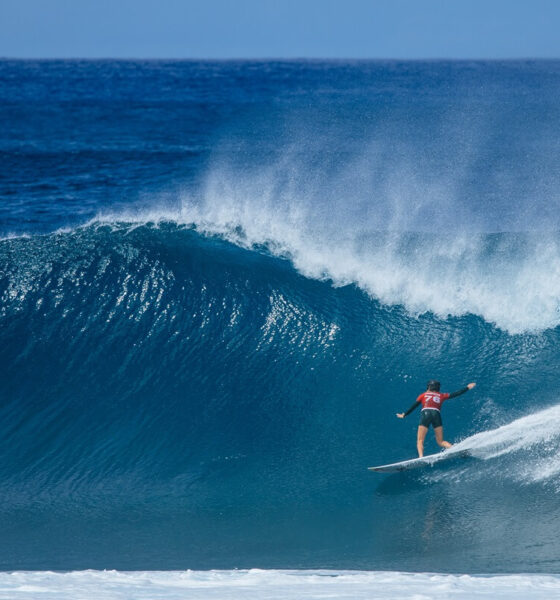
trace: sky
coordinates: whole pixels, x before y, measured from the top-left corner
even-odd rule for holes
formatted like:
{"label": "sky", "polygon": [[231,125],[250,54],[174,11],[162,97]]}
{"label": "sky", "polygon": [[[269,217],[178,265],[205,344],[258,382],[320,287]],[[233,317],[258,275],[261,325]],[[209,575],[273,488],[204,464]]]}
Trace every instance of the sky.
{"label": "sky", "polygon": [[444,58],[560,58],[560,0],[0,0],[0,57],[19,58],[393,58],[399,59]]}

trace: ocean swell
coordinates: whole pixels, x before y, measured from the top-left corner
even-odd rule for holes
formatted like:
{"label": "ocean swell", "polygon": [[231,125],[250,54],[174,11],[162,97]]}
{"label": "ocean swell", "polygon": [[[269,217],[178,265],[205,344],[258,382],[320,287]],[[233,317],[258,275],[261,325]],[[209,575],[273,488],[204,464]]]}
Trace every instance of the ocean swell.
{"label": "ocean swell", "polygon": [[[458,304],[436,315],[438,297],[411,285],[390,286],[358,272],[375,257],[385,277],[402,278],[424,260],[451,262],[451,249],[431,249],[427,236],[376,237],[357,250],[354,275],[327,265],[340,249],[332,248],[312,267],[305,260],[314,253],[313,244],[278,248],[265,236],[256,241],[248,230],[181,225],[176,222],[137,222],[103,222],[47,235],[5,239],[0,244],[1,343],[0,362],[5,399],[0,408],[1,461],[0,521],[7,537],[0,563],[3,568],[31,568],[180,566],[182,559],[205,568],[240,566],[317,566],[323,563],[368,568],[424,567],[415,561],[415,542],[403,531],[411,553],[377,540],[371,564],[370,536],[361,523],[375,515],[380,524],[394,520],[390,479],[371,500],[373,482],[365,467],[414,455],[414,419],[399,423],[393,414],[408,407],[430,376],[438,376],[449,391],[475,379],[479,385],[467,400],[454,400],[444,417],[451,440],[503,425],[554,402],[556,398],[558,327],[512,335]],[[482,276],[484,260],[490,270],[502,260],[515,273],[514,255],[532,261],[540,241],[504,235],[485,238],[475,250],[457,252],[446,278]],[[556,493],[558,468],[541,469],[530,479],[523,475],[532,464],[520,461],[515,443],[509,452],[486,457],[514,476],[503,479],[503,485],[542,486],[536,493],[546,505]],[[450,469],[438,485],[459,482],[459,487],[445,489],[445,502],[460,505],[467,497],[489,528],[492,522],[481,499],[472,499],[467,464]],[[420,478],[399,484],[399,510],[407,513],[406,523],[418,519],[414,497],[437,493]],[[523,310],[512,303],[499,307],[502,321],[522,318]],[[528,437],[522,446],[547,461],[551,452]],[[342,536],[346,549],[333,564],[327,547]],[[485,485],[496,485],[495,468],[478,469]],[[552,540],[535,559],[537,567],[553,551]],[[477,570],[486,555],[479,551],[470,568]],[[56,560],[44,560],[49,544],[56,548]],[[441,568],[457,568],[458,551]],[[507,297],[508,287],[492,291],[494,298]],[[525,506],[512,506],[512,518]],[[427,450],[437,450],[430,437]]]}

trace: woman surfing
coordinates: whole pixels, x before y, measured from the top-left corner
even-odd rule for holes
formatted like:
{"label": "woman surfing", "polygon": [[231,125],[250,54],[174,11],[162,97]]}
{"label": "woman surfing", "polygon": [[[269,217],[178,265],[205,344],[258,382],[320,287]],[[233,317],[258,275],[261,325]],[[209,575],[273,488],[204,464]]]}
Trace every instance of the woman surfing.
{"label": "woman surfing", "polygon": [[443,402],[461,395],[475,387],[476,383],[470,383],[464,388],[452,393],[440,393],[440,382],[436,380],[430,380],[427,384],[427,388],[425,392],[420,394],[412,406],[405,413],[397,413],[397,417],[402,419],[412,412],[420,405],[422,405],[420,421],[417,434],[417,448],[419,457],[423,457],[424,453],[424,441],[430,425],[433,426],[437,444],[441,447],[448,449],[453,445],[443,439],[443,428],[440,410]]}

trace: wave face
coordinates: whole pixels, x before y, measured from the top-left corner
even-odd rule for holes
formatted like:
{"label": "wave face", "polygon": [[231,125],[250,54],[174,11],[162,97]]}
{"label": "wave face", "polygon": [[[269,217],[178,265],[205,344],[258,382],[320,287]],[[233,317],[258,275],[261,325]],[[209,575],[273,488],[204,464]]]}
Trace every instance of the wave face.
{"label": "wave face", "polygon": [[[7,239],[0,243],[1,344],[0,353],[4,399],[1,410],[0,523],[5,536],[0,555],[0,568],[151,568],[277,566],[460,571],[556,571],[560,523],[554,517],[560,486],[558,395],[559,328],[513,335],[472,314],[443,319],[429,312],[414,316],[404,307],[383,304],[355,285],[340,286],[301,275],[290,262],[264,247],[244,248],[177,223],[135,224],[98,222],[82,228],[47,235]],[[393,413],[407,408],[433,374],[451,391],[471,380],[479,381],[476,391],[451,402],[443,414],[448,437],[478,448],[474,458],[414,474],[382,478],[367,471],[366,467],[414,455],[416,414],[401,423]],[[430,437],[427,450],[437,450]]]}

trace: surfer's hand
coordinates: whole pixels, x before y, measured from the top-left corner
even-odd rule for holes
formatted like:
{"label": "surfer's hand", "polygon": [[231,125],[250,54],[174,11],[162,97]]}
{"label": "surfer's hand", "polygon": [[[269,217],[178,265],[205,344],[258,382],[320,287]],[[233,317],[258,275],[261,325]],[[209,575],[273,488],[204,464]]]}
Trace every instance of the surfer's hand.
{"label": "surfer's hand", "polygon": [[404,413],[397,413],[396,415],[398,418],[403,419],[405,417]]}
{"label": "surfer's hand", "polygon": [[475,387],[476,385],[476,383],[469,383],[467,386],[469,390]]}

